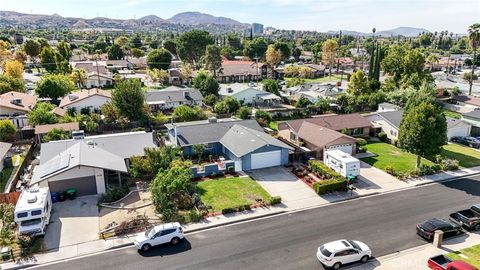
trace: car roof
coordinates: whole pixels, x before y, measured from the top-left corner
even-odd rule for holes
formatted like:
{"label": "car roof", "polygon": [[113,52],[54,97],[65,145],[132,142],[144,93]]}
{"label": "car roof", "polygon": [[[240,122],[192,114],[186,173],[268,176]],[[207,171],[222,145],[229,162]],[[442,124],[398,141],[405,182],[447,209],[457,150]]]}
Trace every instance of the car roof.
{"label": "car roof", "polygon": [[175,222],[171,223],[167,223],[159,225],[158,225],[154,227],[155,231],[159,231],[161,230],[177,228],[181,227],[179,223],[178,222]]}
{"label": "car roof", "polygon": [[443,219],[434,218],[429,220],[428,220],[421,224],[423,226],[429,229],[434,229],[444,227],[450,225],[451,225],[451,223]]}
{"label": "car roof", "polygon": [[323,245],[327,250],[333,253],[347,249],[353,247],[346,241],[348,240],[338,240],[336,241],[330,242]]}

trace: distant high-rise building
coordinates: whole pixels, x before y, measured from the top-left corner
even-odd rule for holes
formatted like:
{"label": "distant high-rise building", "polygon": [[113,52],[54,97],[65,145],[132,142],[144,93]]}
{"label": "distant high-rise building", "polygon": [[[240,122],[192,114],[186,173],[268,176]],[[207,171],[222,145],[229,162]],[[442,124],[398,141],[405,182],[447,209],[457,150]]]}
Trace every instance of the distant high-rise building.
{"label": "distant high-rise building", "polygon": [[256,35],[263,34],[263,28],[264,28],[263,24],[257,23],[252,23],[252,30],[254,35]]}

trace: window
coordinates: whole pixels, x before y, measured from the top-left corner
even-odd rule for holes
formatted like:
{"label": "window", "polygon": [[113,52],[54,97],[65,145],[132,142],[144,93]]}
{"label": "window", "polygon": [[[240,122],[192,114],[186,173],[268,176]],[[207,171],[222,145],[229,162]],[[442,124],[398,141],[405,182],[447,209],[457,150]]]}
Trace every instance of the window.
{"label": "window", "polygon": [[323,246],[320,248],[321,253],[326,257],[330,257],[332,253]]}
{"label": "window", "polygon": [[203,150],[208,151],[209,151],[213,149],[214,144],[212,143],[206,143],[207,144],[204,144],[205,149]]}
{"label": "window", "polygon": [[28,213],[27,212],[23,212],[21,213],[17,213],[17,218],[23,218],[28,216]]}
{"label": "window", "polygon": [[32,217],[33,216],[39,215],[43,212],[40,210],[35,210],[31,212]]}
{"label": "window", "polygon": [[42,220],[39,218],[35,219],[34,219],[23,221],[21,222],[21,226],[29,226],[41,223]]}
{"label": "window", "polygon": [[162,237],[164,235],[166,235],[170,234],[176,231],[176,229],[165,229],[167,230],[163,230],[161,233]]}
{"label": "window", "polygon": [[296,134],[292,132],[290,132],[290,140],[295,141],[296,141]]}
{"label": "window", "polygon": [[355,135],[362,135],[363,133],[363,128],[354,128],[352,134]]}
{"label": "window", "polygon": [[350,255],[349,250],[345,250],[343,251],[337,252],[335,255],[335,257],[338,257]]}

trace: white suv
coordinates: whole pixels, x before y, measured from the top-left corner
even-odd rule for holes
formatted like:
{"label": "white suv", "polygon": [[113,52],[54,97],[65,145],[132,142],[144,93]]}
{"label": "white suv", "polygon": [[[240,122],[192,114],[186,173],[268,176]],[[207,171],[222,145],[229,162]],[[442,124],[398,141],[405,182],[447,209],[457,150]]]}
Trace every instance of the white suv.
{"label": "white suv", "polygon": [[161,225],[156,226],[148,230],[144,233],[139,234],[134,241],[134,245],[139,249],[143,251],[147,251],[151,249],[151,247],[167,243],[170,243],[174,245],[178,244],[184,237],[183,231],[180,224],[177,222],[173,223],[169,223]]}
{"label": "white suv", "polygon": [[316,255],[318,259],[324,266],[335,269],[339,269],[343,265],[355,262],[359,262],[366,263],[372,255],[371,251],[367,245],[362,242],[358,241],[346,240],[339,240],[337,241],[331,242],[323,245],[318,248]]}

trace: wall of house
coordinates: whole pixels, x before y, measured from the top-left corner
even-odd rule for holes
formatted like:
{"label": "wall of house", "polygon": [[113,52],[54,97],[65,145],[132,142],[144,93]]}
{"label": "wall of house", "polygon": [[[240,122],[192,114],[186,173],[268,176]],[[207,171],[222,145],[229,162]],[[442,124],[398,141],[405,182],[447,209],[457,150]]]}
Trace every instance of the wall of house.
{"label": "wall of house", "polygon": [[48,179],[49,182],[56,181],[61,181],[67,179],[78,178],[83,177],[94,176],[95,174],[95,168],[82,166],[76,166],[78,167],[71,168],[71,169],[61,173],[49,178]]}
{"label": "wall of house", "polygon": [[112,80],[107,79],[100,77],[100,85],[99,87],[98,79],[96,75],[93,75],[87,79],[86,86],[86,88],[102,87],[110,85],[112,85]]}
{"label": "wall of house", "polygon": [[451,128],[447,129],[447,138],[449,141],[452,137],[457,136],[469,136],[470,134],[471,129],[471,125],[467,123],[462,122],[458,124]]}
{"label": "wall of house", "polygon": [[219,168],[218,164],[214,163],[203,166],[203,171],[202,168],[194,167],[191,168],[193,174],[193,178],[199,178],[213,175],[214,174],[223,174],[227,172],[229,167],[233,167],[232,171],[234,171],[235,167],[234,161],[225,161],[225,165],[223,169]]}
{"label": "wall of house", "polygon": [[[204,154],[202,155],[205,157],[209,155],[221,155],[223,154],[222,149],[222,145],[218,142],[216,142],[212,144],[212,148],[211,149],[207,149],[206,147]],[[194,155],[195,153],[193,149],[193,146],[186,146],[182,148],[183,151],[183,155],[186,157]]]}
{"label": "wall of house", "polygon": [[28,113],[22,110],[19,110],[7,107],[0,106],[0,115],[10,115],[8,116],[15,115],[22,115]]}
{"label": "wall of house", "polygon": [[79,111],[83,108],[88,107],[92,110],[96,109],[100,109],[102,105],[106,103],[111,102],[111,98],[106,97],[97,95],[93,96],[91,96],[85,99],[75,102],[63,107],[64,108],[66,109],[71,108],[75,108],[76,112],[81,112]]}
{"label": "wall of house", "polygon": [[259,153],[282,150],[281,156],[282,154],[281,161],[281,165],[287,165],[289,160],[288,149],[282,148],[277,146],[269,145],[260,148],[242,157],[241,156],[242,162],[242,166],[244,171],[248,171],[251,170],[251,155],[257,153]]}
{"label": "wall of house", "polygon": [[247,90],[240,92],[232,96],[239,101],[244,101],[244,104],[249,105],[253,103],[256,97],[256,95],[260,92],[253,89],[247,89]]}

